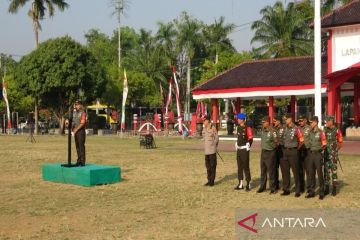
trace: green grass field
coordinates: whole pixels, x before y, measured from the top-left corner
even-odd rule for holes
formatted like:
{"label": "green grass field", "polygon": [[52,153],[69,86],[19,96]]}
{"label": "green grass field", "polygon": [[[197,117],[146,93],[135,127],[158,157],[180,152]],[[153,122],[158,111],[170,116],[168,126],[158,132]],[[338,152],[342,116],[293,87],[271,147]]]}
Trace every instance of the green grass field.
{"label": "green grass field", "polygon": [[224,163],[218,158],[216,185],[212,188],[203,186],[206,180],[203,152],[195,147],[203,144],[199,139],[156,138],[157,149],[148,150],[140,149],[137,138],[101,137],[87,137],[87,162],[100,164],[119,165],[122,169],[123,182],[117,184],[91,187],[84,187],[44,182],[41,177],[41,163],[66,162],[67,156],[67,138],[58,136],[36,136],[37,143],[33,144],[26,142],[26,136],[0,136],[1,149],[0,154],[1,167],[0,176],[0,239],[160,239],[233,239],[235,226],[234,217],[236,208],[360,208],[360,171],[359,156],[340,156],[345,173],[339,172],[340,193],[337,197],[327,196],[322,202],[318,198],[305,199],[303,194],[300,199],[291,196],[269,195],[269,192],[257,194],[256,189],[259,183],[259,152],[251,152],[251,169],[254,189],[249,193],[232,190],[237,182],[235,152],[223,152]]}

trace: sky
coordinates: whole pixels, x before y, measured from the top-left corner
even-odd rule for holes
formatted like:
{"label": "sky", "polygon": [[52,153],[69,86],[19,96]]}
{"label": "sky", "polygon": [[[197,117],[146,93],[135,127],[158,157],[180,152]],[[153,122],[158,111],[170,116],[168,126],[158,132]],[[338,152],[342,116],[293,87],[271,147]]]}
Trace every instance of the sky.
{"label": "sky", "polygon": [[[238,26],[230,36],[234,45],[238,51],[251,50],[252,47],[250,43],[253,34],[248,23],[261,18],[260,11],[263,7],[274,4],[277,0],[151,0],[128,0],[129,4],[124,17],[122,17],[122,24],[133,28],[137,30],[141,28],[152,30],[154,34],[157,30],[157,21],[168,22],[180,16],[181,12],[186,11],[193,17],[202,21],[208,24],[212,23],[221,16],[224,16],[227,23],[233,23]],[[113,31],[117,28],[117,20],[116,16],[112,16],[113,8],[111,5],[111,0],[66,0],[70,7],[63,12],[57,11],[52,19],[47,17],[41,22],[42,30],[39,38],[41,42],[45,41],[50,38],[60,37],[66,35],[70,36],[81,43],[85,43],[84,34],[93,28],[98,29],[102,32],[108,35],[112,35]],[[26,5],[16,14],[12,14],[8,13],[8,7],[10,0],[0,0],[0,53],[11,54],[17,59],[33,50],[35,46],[34,35],[32,29],[32,23],[27,13],[30,8],[30,2]]]}

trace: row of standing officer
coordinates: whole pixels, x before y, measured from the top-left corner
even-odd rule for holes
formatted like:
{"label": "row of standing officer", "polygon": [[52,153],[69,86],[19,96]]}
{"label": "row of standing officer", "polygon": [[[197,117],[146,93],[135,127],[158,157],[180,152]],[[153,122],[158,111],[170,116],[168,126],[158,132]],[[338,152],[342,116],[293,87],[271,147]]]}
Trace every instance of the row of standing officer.
{"label": "row of standing officer", "polygon": [[[315,197],[316,173],[318,177],[319,187],[319,199],[323,200],[325,195],[329,194],[330,174],[332,179],[332,195],[335,196],[337,192],[337,173],[338,151],[341,147],[343,142],[341,132],[334,126],[334,117],[329,115],[326,119],[326,125],[323,131],[319,127],[318,116],[313,116],[308,123],[306,116],[301,116],[299,120],[299,126],[296,126],[291,115],[292,114],[288,114],[284,117],[285,121],[284,127],[281,123],[281,118],[277,117],[274,120],[274,127],[271,126],[269,117],[264,117],[262,121],[261,148],[261,184],[258,192],[260,193],[266,190],[267,174],[270,179],[270,193],[275,193],[279,188],[279,165],[281,170],[283,183],[283,192],[281,195],[285,196],[290,194],[290,169],[292,173],[295,181],[295,197],[300,197],[301,193],[307,191],[306,198],[310,198]],[[306,185],[305,182],[305,172],[306,174]]]}
{"label": "row of standing officer", "polygon": [[[264,117],[262,121],[261,144],[261,157],[260,161],[261,175],[261,183],[258,192],[260,193],[265,191],[268,176],[270,180],[270,193],[273,194],[280,189],[279,172],[279,165],[281,170],[283,181],[283,192],[281,195],[285,196],[290,194],[290,171],[292,172],[295,182],[295,197],[299,197],[305,190],[305,172],[306,174],[306,185],[307,193],[306,198],[310,198],[315,196],[315,190],[316,182],[315,175],[318,174],[319,188],[319,198],[323,199],[325,195],[329,193],[330,175],[332,180],[332,195],[336,196],[338,151],[342,145],[342,137],[341,132],[334,126],[334,117],[329,115],[326,119],[326,125],[323,132],[318,126],[318,118],[315,116],[310,119],[310,125],[307,124],[307,117],[301,116],[299,120],[299,126],[295,125],[291,114],[288,114],[284,117],[285,125],[281,125],[281,117],[274,117],[274,126],[271,125],[269,117]],[[235,189],[238,190],[244,189],[244,184],[247,191],[251,190],[250,183],[251,179],[249,159],[249,153],[253,140],[253,133],[251,127],[246,125],[246,115],[240,112],[237,116],[238,121],[237,132],[237,141],[235,147],[237,152],[238,178],[239,182]],[[210,186],[214,185],[216,170],[216,155],[219,138],[215,127],[211,125],[209,116],[204,120],[205,159],[208,176],[208,181],[205,185]],[[245,174],[246,185],[242,182]]]}

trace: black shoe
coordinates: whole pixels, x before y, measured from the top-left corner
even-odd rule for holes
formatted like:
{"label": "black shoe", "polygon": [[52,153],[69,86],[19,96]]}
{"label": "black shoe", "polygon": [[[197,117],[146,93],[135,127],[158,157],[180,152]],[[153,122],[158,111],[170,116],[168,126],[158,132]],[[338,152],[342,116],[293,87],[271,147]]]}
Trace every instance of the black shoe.
{"label": "black shoe", "polygon": [[329,194],[329,185],[326,185],[324,189],[324,194],[325,196]]}
{"label": "black shoe", "polygon": [[265,191],[265,189],[263,188],[259,188],[257,191],[257,193],[261,193]]}
{"label": "black shoe", "polygon": [[285,196],[290,195],[290,191],[284,190],[282,194],[281,195],[281,196]]}
{"label": "black shoe", "polygon": [[209,185],[211,187],[215,185],[214,182],[210,182]]}
{"label": "black shoe", "polygon": [[315,197],[315,194],[310,192],[304,197],[307,198],[311,198]]}
{"label": "black shoe", "polygon": [[276,189],[275,191],[274,189],[270,191],[270,194],[275,194],[276,193]]}
{"label": "black shoe", "polygon": [[247,184],[246,187],[246,192],[250,191],[251,189],[250,188],[250,184]]}
{"label": "black shoe", "polygon": [[301,193],[296,193],[295,196],[297,198],[301,196]]}
{"label": "black shoe", "polygon": [[324,198],[324,194],[320,194],[319,196],[319,200],[323,200]]}
{"label": "black shoe", "polygon": [[337,187],[333,186],[332,191],[332,196],[336,196],[337,192],[336,194],[336,188]]}
{"label": "black shoe", "polygon": [[209,186],[210,183],[208,181],[205,185],[204,183],[204,186]]}

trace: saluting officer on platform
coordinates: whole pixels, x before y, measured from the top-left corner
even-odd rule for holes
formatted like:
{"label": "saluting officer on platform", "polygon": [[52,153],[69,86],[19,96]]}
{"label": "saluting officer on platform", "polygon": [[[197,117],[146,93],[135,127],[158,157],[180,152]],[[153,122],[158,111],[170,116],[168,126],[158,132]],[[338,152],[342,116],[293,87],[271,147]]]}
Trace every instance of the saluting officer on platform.
{"label": "saluting officer on platform", "polygon": [[202,133],[204,138],[205,161],[205,165],[207,170],[207,176],[208,182],[204,185],[207,186],[214,186],[214,183],[216,174],[217,158],[216,154],[217,152],[217,148],[219,140],[217,131],[216,127],[211,124],[210,120],[210,116],[206,116],[204,122],[204,128]]}
{"label": "saluting officer on platform", "polygon": [[73,113],[72,130],[75,138],[75,142],[77,153],[78,156],[76,165],[79,166],[85,166],[86,159],[85,152],[85,142],[86,134],[85,130],[86,118],[86,114],[83,108],[82,102],[80,100],[76,100],[78,101],[75,101],[75,108]]}
{"label": "saluting officer on platform", "polygon": [[273,173],[274,175],[274,179],[275,189],[278,190],[280,189],[279,182],[279,171],[280,161],[283,156],[284,138],[283,139],[284,133],[284,127],[281,122],[281,117],[279,116],[275,116],[274,119],[274,128],[277,134],[278,140],[278,144],[276,148],[276,155],[275,160],[273,165],[274,169]]}
{"label": "saluting officer on platform", "polygon": [[322,167],[323,169],[323,157],[322,152],[326,147],[326,138],[324,133],[318,126],[318,117],[314,115],[310,120],[311,129],[309,133],[308,151],[308,155],[305,161],[307,176],[307,192],[306,198],[311,198],[315,196],[315,189],[316,183],[315,174],[316,172],[318,176],[319,186],[319,198],[321,201],[324,197],[324,181]]}
{"label": "saluting officer on platform", "polygon": [[290,170],[291,168],[295,181],[295,186],[296,190],[295,197],[300,197],[301,193],[300,192],[299,176],[298,161],[298,151],[301,147],[303,145],[304,141],[301,131],[294,123],[291,114],[288,114],[285,116],[286,120],[286,127],[284,131],[284,140],[283,157],[280,163],[283,179],[283,192],[281,195],[285,196],[290,194]]}
{"label": "saluting officer on platform", "polygon": [[268,116],[264,116],[262,120],[261,146],[261,158],[260,162],[261,172],[261,183],[260,187],[257,192],[260,193],[266,190],[267,175],[269,176],[270,182],[270,186],[271,194],[274,194],[276,192],[276,188],[274,180],[274,166],[276,155],[276,148],[278,144],[278,140],[277,133],[274,128],[270,124],[270,120]]}
{"label": "saluting officer on platform", "polygon": [[245,177],[247,182],[246,187],[246,191],[250,191],[250,184],[251,178],[249,162],[249,157],[250,148],[252,144],[253,140],[253,133],[251,127],[246,125],[246,114],[240,112],[237,116],[237,120],[238,124],[237,129],[237,142],[235,143],[235,147],[237,151],[238,178],[239,182],[235,189],[236,190],[240,190],[244,188],[243,183],[243,175],[245,172]]}
{"label": "saluting officer on platform", "polygon": [[305,191],[305,162],[308,154],[309,148],[309,136],[311,129],[311,128],[308,124],[308,120],[306,116],[302,115],[301,115],[298,121],[299,121],[299,126],[304,138],[304,143],[301,147],[299,151],[299,175],[300,191],[303,192]]}

